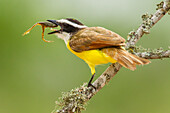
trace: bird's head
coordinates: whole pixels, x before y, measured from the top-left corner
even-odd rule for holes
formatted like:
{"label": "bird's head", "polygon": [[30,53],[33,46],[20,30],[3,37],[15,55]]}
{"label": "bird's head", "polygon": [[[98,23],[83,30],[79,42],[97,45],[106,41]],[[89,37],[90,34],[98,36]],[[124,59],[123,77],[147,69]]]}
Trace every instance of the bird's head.
{"label": "bird's head", "polygon": [[88,26],[83,25],[82,23],[75,19],[69,18],[65,19],[55,20],[46,20],[56,25],[57,27],[60,26],[60,29],[59,30],[53,29],[53,32],[47,33],[50,34],[55,34],[60,38],[64,40],[65,42],[69,40],[71,36],[78,32],[80,30],[87,27]]}

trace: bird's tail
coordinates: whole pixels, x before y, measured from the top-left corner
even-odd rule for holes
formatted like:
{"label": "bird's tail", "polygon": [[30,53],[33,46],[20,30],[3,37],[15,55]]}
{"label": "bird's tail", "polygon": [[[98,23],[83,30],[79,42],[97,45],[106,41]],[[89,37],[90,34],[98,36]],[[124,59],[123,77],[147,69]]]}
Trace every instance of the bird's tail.
{"label": "bird's tail", "polygon": [[[136,69],[136,65],[140,65],[149,64],[150,62],[149,60],[142,58],[139,57],[133,54],[132,54],[125,50],[120,48],[119,49],[115,48],[106,48],[109,49],[113,49],[108,51],[104,50],[103,52],[110,56],[123,66],[131,70],[135,70]],[[114,51],[116,52],[113,52]]]}

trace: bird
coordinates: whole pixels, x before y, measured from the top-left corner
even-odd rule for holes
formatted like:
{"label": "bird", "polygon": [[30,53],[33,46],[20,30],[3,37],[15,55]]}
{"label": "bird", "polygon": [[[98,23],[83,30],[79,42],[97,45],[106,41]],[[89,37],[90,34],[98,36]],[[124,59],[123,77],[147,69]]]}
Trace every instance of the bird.
{"label": "bird", "polygon": [[110,63],[115,63],[117,62],[127,69],[134,70],[136,69],[136,65],[140,65],[149,64],[150,62],[149,60],[142,58],[139,57],[133,54],[128,52],[125,48],[126,44],[125,45],[126,40],[116,33],[103,27],[89,27],[85,25],[81,22],[76,19],[70,18],[64,18],[66,19],[52,20],[46,20],[54,25],[52,26],[54,27],[58,27],[59,25],[60,29],[59,30],[55,29],[52,29],[53,31],[47,34],[53,34],[57,35],[58,38],[63,39],[65,43],[67,48],[74,54],[78,57],[85,61],[88,65],[91,71],[92,76],[88,83],[88,87],[90,87],[91,86],[95,88],[92,84],[92,81],[94,77],[96,72],[95,70],[95,66],[98,65]]}

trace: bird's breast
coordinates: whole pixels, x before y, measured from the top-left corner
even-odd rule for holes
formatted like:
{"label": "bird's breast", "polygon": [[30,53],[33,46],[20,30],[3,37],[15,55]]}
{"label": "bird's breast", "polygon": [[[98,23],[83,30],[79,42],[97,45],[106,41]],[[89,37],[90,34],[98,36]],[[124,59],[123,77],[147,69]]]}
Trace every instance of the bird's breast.
{"label": "bird's breast", "polygon": [[107,55],[101,51],[97,49],[95,50],[91,50],[79,52],[74,52],[76,51],[72,50],[69,44],[69,41],[67,44],[67,48],[74,54],[85,61],[87,63],[91,65],[94,65],[105,64],[109,62],[114,63],[117,61],[115,60],[111,57]]}

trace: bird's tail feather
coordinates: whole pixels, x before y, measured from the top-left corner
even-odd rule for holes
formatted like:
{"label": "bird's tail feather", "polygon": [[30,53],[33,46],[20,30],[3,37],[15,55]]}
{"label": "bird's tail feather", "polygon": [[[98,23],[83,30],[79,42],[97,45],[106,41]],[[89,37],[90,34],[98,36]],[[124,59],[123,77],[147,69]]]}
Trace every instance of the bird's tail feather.
{"label": "bird's tail feather", "polygon": [[[119,49],[115,48],[106,48],[111,50],[107,51],[109,50],[106,51],[105,49],[103,52],[110,56],[123,66],[131,70],[135,70],[136,69],[136,65],[140,65],[149,64],[150,62],[149,60],[142,58],[139,57],[133,54],[132,54],[125,50],[120,48]],[[114,50],[115,52],[115,54],[111,54],[109,53],[113,53]]]}
{"label": "bird's tail feather", "polygon": [[121,49],[117,49],[117,61],[123,66],[131,70],[135,70],[136,69],[136,65],[141,65],[148,64],[151,62],[149,60],[142,58],[139,57],[133,54],[132,54],[125,50]]}

